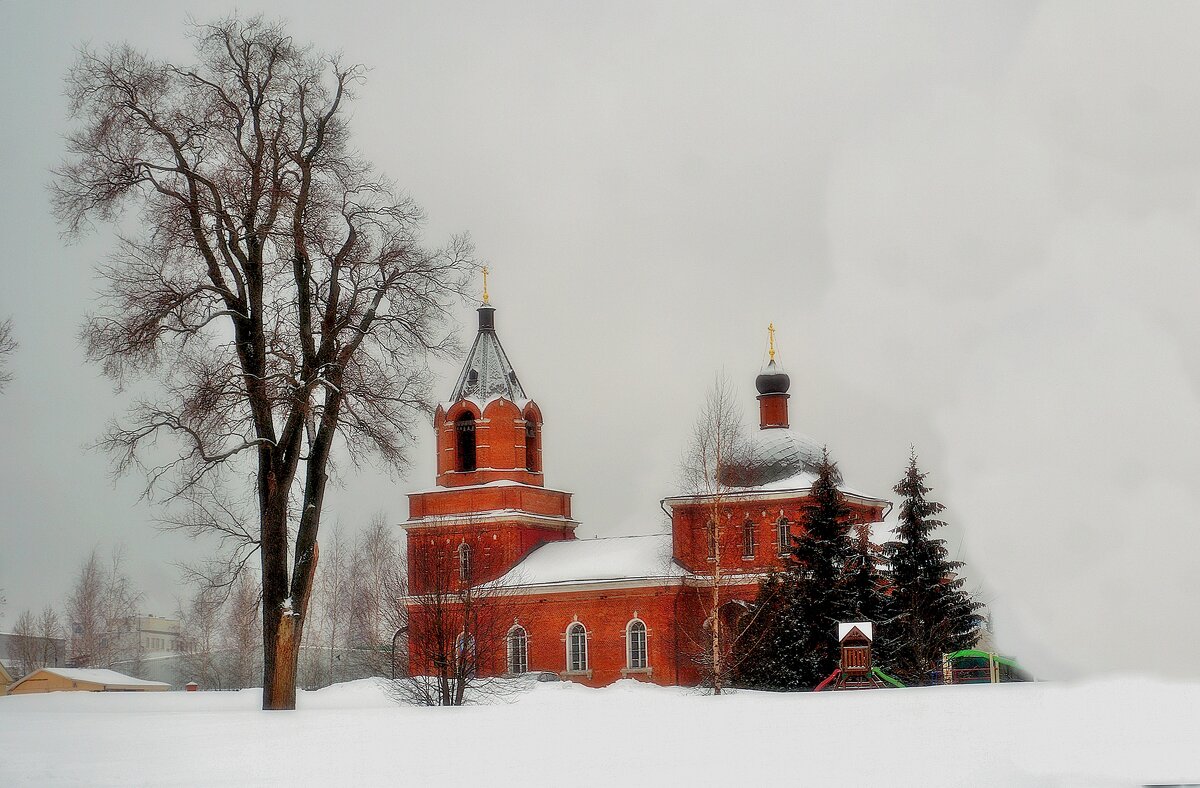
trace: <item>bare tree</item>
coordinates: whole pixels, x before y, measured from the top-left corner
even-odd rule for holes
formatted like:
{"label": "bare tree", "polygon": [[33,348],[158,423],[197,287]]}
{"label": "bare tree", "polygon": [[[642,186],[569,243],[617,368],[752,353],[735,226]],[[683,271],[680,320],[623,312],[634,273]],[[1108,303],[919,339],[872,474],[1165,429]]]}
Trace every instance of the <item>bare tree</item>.
{"label": "bare tree", "polygon": [[725,552],[732,543],[730,535],[734,534],[733,509],[729,501],[739,470],[747,466],[751,451],[744,429],[736,391],[727,376],[719,375],[709,389],[680,463],[680,482],[684,490],[704,503],[709,570],[703,582],[697,585],[695,602],[700,611],[700,628],[681,627],[677,647],[700,668],[704,684],[720,695],[732,672],[733,646],[739,631],[732,626],[729,606],[732,601],[723,586],[725,579]]}
{"label": "bare tree", "polygon": [[186,678],[215,689],[238,689],[256,686],[256,677],[260,675],[261,635],[259,586],[250,572],[246,572],[230,585],[213,584],[207,578],[190,576],[196,590],[186,607],[180,608],[182,671]]}
{"label": "bare tree", "polygon": [[261,652],[260,589],[250,573],[243,573],[233,586],[225,607],[225,616],[222,635],[227,659],[227,685],[231,688],[242,688],[255,686],[259,668],[259,656]]}
{"label": "bare tree", "polygon": [[[18,345],[13,335],[11,318],[0,321],[0,391],[1,393],[12,380],[12,374],[8,367],[9,358],[17,349]],[[0,595],[0,602],[4,597]]]}
{"label": "bare tree", "polygon": [[197,590],[185,608],[181,607],[178,613],[181,633],[181,661],[183,677],[190,681],[195,681],[204,688],[226,689],[227,678],[222,663],[222,646],[219,629],[220,614],[223,601],[222,596],[217,589],[205,584]]}
{"label": "bare tree", "polygon": [[318,571],[314,596],[314,621],[318,629],[309,643],[318,646],[321,657],[316,663],[321,669],[315,682],[310,679],[304,686],[323,686],[339,681],[338,671],[340,651],[346,646],[350,615],[349,610],[350,576],[349,549],[340,524],[334,526],[331,539],[326,542],[325,559]]}
{"label": "bare tree", "polygon": [[340,524],[336,525],[324,543],[321,562],[316,573],[310,620],[302,647],[301,686],[315,687],[355,678],[392,675],[391,650],[393,637],[398,627],[394,613],[403,590],[395,590],[392,578],[401,571],[402,555],[393,531],[382,514],[376,514],[368,527],[352,540],[347,538]]}
{"label": "bare tree", "polygon": [[515,617],[514,590],[497,581],[480,584],[473,583],[471,562],[431,547],[410,552],[407,579],[412,593],[400,598],[406,603],[400,609],[406,615],[410,674],[394,682],[396,694],[401,700],[419,705],[442,706],[460,706],[467,700],[469,688],[483,686],[482,677],[499,675],[505,671],[507,633]]}
{"label": "bare tree", "polygon": [[94,549],[80,567],[74,585],[66,603],[66,608],[71,634],[69,649],[72,663],[76,665],[90,665],[100,659],[101,639],[107,631],[103,607],[104,570]]}
{"label": "bare tree", "polygon": [[80,666],[96,666],[109,667],[119,660],[136,660],[140,655],[140,641],[133,628],[141,595],[123,569],[123,553],[119,548],[112,551],[108,565],[102,563],[96,550],[92,551],[81,565],[66,605],[71,630],[70,653],[73,664]]}
{"label": "bare tree", "polygon": [[37,621],[31,610],[25,610],[18,617],[13,629],[13,636],[10,651],[10,656],[21,676],[45,666],[38,661],[41,650],[37,635]]}
{"label": "bare tree", "polygon": [[45,605],[36,625],[40,644],[40,650],[38,656],[41,666],[58,666],[64,661],[65,655],[62,651],[61,643],[63,638],[63,630],[61,620],[58,613],[52,605]]}
{"label": "bare tree", "polygon": [[[204,479],[216,483],[249,471],[255,491],[255,531],[261,566],[264,659],[263,708],[294,709],[298,654],[312,591],[318,531],[336,442],[357,462],[368,451],[398,469],[404,466],[415,420],[427,400],[428,355],[448,350],[452,342],[443,327],[451,298],[461,294],[472,248],[462,237],[435,251],[421,245],[421,211],[352,151],[347,108],[366,70],[294,42],[281,24],[234,17],[191,28],[197,63],[190,67],[159,61],[126,45],[99,52],[84,48],[65,82],[77,128],[68,136],[68,158],[55,174],[55,209],[68,234],[79,234],[92,219],[113,220],[128,206],[139,209],[138,234],[122,237],[115,257],[100,270],[106,285],[99,310],[84,326],[87,353],[119,384],[148,375],[161,383],[162,396],[138,401],[102,442],[117,456],[119,472],[137,463],[147,471],[149,490],[178,497]],[[165,457],[151,450],[156,440],[170,436],[178,450]]]}
{"label": "bare tree", "polygon": [[391,642],[397,627],[391,624],[396,617],[390,613],[397,608],[398,597],[393,595],[394,583],[389,580],[402,572],[402,556],[397,543],[383,513],[377,513],[367,529],[358,536],[352,558],[353,571],[349,579],[349,654],[353,669],[360,675],[391,675]]}

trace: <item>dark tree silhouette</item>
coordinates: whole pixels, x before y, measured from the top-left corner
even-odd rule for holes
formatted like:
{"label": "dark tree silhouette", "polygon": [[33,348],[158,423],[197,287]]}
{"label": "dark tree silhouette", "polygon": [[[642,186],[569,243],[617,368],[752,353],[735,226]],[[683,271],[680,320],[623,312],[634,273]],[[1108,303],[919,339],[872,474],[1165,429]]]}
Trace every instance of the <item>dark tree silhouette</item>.
{"label": "dark tree silhouette", "polygon": [[890,663],[897,676],[908,684],[927,684],[944,654],[974,645],[983,618],[976,612],[982,607],[963,587],[965,581],[956,574],[963,564],[949,559],[944,540],[933,537],[933,532],[946,524],[934,518],[944,510],[943,504],[927,499],[930,488],[925,484],[926,474],[920,471],[914,451],[904,477],[893,489],[901,498],[896,540],[886,544],[884,550],[890,569],[889,625],[885,634]]}
{"label": "dark tree silhouette", "polygon": [[[449,349],[444,323],[451,298],[461,292],[472,250],[464,238],[432,251],[420,241],[421,211],[352,150],[346,109],[365,70],[295,42],[280,24],[234,17],[192,28],[196,62],[185,66],[158,60],[125,44],[100,52],[84,48],[65,81],[76,129],[68,136],[66,161],[56,172],[53,201],[68,235],[79,233],[93,220],[115,221],[126,208],[138,212],[110,262],[99,269],[106,286],[83,331],[88,355],[119,384],[152,377],[157,395],[138,401],[102,441],[117,457],[119,471],[140,464],[148,473],[149,489],[173,499],[235,479],[252,479],[255,512],[243,538],[260,554],[264,657],[263,708],[294,709],[298,651],[311,594],[318,532],[334,451],[342,447],[356,463],[365,452],[403,468],[414,421],[427,402],[428,355]],[[229,522],[212,525],[228,536]]]}
{"label": "dark tree silhouette", "polygon": [[851,538],[850,513],[838,488],[842,478],[836,464],[825,450],[805,509],[802,535],[794,535],[785,571],[769,577],[761,587],[753,609],[759,614],[755,626],[763,629],[747,632],[743,640],[752,650],[739,660],[738,683],[750,686],[773,689],[810,689],[830,674],[838,662],[837,623],[859,616],[870,603],[856,598],[859,552]]}

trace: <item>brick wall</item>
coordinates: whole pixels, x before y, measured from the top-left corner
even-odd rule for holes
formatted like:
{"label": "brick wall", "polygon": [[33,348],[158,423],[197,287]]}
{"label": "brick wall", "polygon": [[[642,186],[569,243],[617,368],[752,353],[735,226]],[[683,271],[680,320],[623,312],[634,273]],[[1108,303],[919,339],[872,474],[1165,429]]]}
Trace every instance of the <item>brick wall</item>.
{"label": "brick wall", "polygon": [[[804,510],[809,499],[806,495],[788,499],[765,501],[727,501],[720,504],[717,520],[722,524],[716,529],[722,570],[730,572],[754,571],[763,572],[784,566],[779,552],[778,521],[786,517],[792,536],[803,535]],[[712,504],[698,503],[694,504],[675,504],[672,508],[673,553],[676,560],[688,570],[698,574],[709,574],[711,569],[708,523],[713,517]],[[848,501],[851,522],[872,523],[882,519],[882,508]],[[749,523],[754,535],[754,550],[752,557],[746,557],[744,547],[745,526]]]}

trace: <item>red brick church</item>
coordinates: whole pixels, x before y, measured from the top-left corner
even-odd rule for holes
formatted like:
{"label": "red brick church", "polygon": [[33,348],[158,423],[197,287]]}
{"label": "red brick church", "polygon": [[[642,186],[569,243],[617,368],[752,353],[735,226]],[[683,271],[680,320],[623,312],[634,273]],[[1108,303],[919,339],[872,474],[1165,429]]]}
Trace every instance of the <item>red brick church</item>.
{"label": "red brick church", "polygon": [[[483,675],[548,671],[595,687],[629,676],[664,684],[696,684],[702,676],[697,663],[712,597],[715,556],[719,557],[722,620],[733,620],[755,596],[759,580],[771,567],[780,567],[791,534],[801,533],[802,513],[822,450],[816,442],[789,428],[789,378],[772,358],[756,379],[760,418],[752,466],[737,474],[740,485],[722,491],[721,505],[726,521],[720,529],[710,529],[711,499],[703,495],[675,495],[661,501],[672,520],[670,533],[576,540],[570,493],[545,486],[542,409],[525,391],[496,334],[494,307],[488,303],[486,292],[478,311],[478,333],[448,400],[436,409],[437,469],[436,488],[410,494],[410,516],[405,524],[411,596],[431,593],[434,582],[430,567],[453,567],[444,576],[458,594],[469,586],[504,590],[504,630],[474,657]],[[868,524],[881,521],[890,502],[842,487],[848,505],[865,538]],[[411,643],[410,670],[423,674],[418,644]],[[410,606],[410,617],[423,614]]]}

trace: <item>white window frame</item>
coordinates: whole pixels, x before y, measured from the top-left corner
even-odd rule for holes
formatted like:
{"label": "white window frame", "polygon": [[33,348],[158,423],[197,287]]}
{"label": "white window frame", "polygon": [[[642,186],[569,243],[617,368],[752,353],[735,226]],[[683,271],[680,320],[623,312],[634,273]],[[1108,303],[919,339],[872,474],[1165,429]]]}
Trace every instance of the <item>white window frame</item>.
{"label": "white window frame", "polygon": [[[639,618],[633,618],[626,625],[626,653],[627,659],[626,668],[631,671],[640,670],[645,670],[649,668],[648,636],[648,628],[643,620]],[[641,664],[635,664],[634,639],[635,628],[640,624],[641,650]]]}
{"label": "white window frame", "polygon": [[748,560],[752,560],[756,557],[757,542],[755,530],[755,523],[751,520],[746,520],[743,525],[742,541],[743,551],[742,558]]}
{"label": "white window frame", "polygon": [[778,549],[780,556],[787,556],[791,551],[791,537],[790,532],[791,524],[786,517],[781,517],[776,521]]}
{"label": "white window frame", "polygon": [[[566,629],[566,660],[567,674],[583,674],[589,672],[588,635],[586,627],[580,621],[573,621]],[[582,636],[582,649],[581,654],[582,658],[577,664],[573,657],[573,640],[577,627]]]}
{"label": "white window frame", "polygon": [[[508,673],[514,675],[529,672],[528,657],[528,647],[529,639],[527,630],[519,624],[514,624],[509,630],[506,637],[506,665]],[[514,642],[519,633],[521,648],[520,656],[522,664],[518,665],[514,659]]]}

